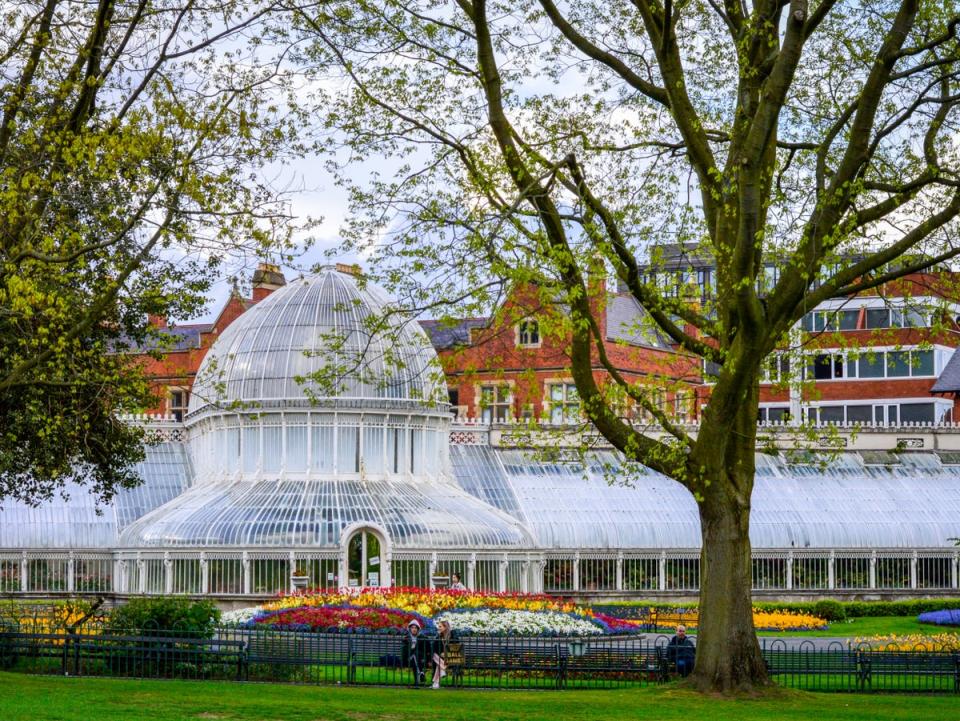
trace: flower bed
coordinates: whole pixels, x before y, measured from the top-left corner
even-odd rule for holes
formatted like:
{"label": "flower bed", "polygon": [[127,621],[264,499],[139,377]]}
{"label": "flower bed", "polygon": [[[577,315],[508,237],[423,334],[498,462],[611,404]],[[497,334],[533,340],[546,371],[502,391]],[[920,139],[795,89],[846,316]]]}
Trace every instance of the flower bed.
{"label": "flower bed", "polygon": [[588,618],[574,614],[551,611],[532,611],[504,609],[447,610],[437,616],[436,621],[449,621],[454,629],[462,635],[521,636],[568,636],[601,635],[607,631],[600,623]]}
{"label": "flower bed", "polygon": [[960,636],[952,633],[945,633],[931,635],[915,634],[899,636],[895,634],[862,638],[857,638],[853,641],[855,647],[862,644],[876,650],[905,651],[934,651],[955,652],[960,651]]}
{"label": "flower bed", "polygon": [[920,623],[925,623],[943,626],[960,626],[960,609],[948,609],[944,610],[933,611],[919,614],[917,618]]}
{"label": "flower bed", "polygon": [[410,621],[415,619],[428,630],[432,630],[432,623],[418,614],[394,609],[371,608],[325,605],[327,606],[305,606],[275,610],[263,610],[246,620],[244,624],[252,627],[266,626],[284,630],[299,630],[334,633],[342,632],[351,633],[403,633]]}
{"label": "flower bed", "polygon": [[753,609],[753,618],[755,629],[759,631],[797,631],[820,630],[826,629],[829,625],[827,621],[811,614],[798,613],[786,611],[764,611]]}
{"label": "flower bed", "polygon": [[264,609],[273,610],[303,606],[342,605],[389,608],[415,612],[425,616],[433,616],[443,611],[458,608],[500,608],[514,610],[571,612],[589,610],[580,608],[571,601],[541,594],[503,593],[398,587],[378,588],[300,591],[283,595],[263,605]]}

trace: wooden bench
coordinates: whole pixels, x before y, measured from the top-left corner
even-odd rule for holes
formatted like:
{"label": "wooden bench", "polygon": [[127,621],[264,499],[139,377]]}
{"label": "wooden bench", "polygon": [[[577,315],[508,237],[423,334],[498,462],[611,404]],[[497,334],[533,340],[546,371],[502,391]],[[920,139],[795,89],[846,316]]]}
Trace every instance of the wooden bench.
{"label": "wooden bench", "polygon": [[567,667],[570,655],[566,643],[544,639],[517,639],[515,643],[501,639],[468,638],[462,640],[463,661],[452,680],[462,682],[464,671],[484,671],[495,672],[500,679],[505,674],[516,672],[541,672],[553,677],[554,684],[558,689],[564,686],[567,676]]}

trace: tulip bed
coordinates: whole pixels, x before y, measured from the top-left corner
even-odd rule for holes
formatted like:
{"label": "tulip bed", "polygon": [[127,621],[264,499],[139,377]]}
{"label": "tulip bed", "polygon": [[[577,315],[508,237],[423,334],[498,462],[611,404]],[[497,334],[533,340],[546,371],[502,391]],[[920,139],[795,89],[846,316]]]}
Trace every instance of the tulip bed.
{"label": "tulip bed", "polygon": [[[223,620],[227,623],[252,626],[265,625],[288,629],[342,632],[387,632],[403,630],[413,617],[430,629],[436,620],[448,620],[460,634],[536,636],[569,635],[623,635],[640,633],[643,629],[641,622],[611,616],[568,600],[541,594],[501,593],[414,588],[370,588],[308,591],[285,594],[259,607],[226,613]],[[762,611],[754,610],[754,622],[758,630],[784,630],[807,631],[827,628],[827,621],[814,615],[787,611]],[[685,613],[681,620],[691,626],[696,626],[696,611]]]}

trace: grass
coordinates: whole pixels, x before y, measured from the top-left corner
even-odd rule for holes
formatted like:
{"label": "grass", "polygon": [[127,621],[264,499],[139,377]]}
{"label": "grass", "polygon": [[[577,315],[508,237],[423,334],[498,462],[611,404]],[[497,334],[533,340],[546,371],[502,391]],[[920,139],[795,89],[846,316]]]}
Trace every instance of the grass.
{"label": "grass", "polygon": [[561,718],[598,721],[656,718],[665,721],[687,721],[692,717],[717,721],[807,721],[815,715],[818,721],[937,720],[956,718],[957,700],[955,696],[816,694],[778,690],[759,698],[733,699],[713,698],[673,687],[603,691],[524,691],[416,690],[388,688],[319,687],[179,681],[133,681],[85,678],[39,677],[0,673],[0,719],[7,721],[123,721],[139,718],[161,721],[223,720],[354,721],[361,719],[382,719],[390,721],[532,721]]}
{"label": "grass", "polygon": [[920,624],[915,617],[882,616],[878,617],[861,617],[833,623],[824,631],[808,631],[760,632],[760,636],[787,637],[836,637],[861,638],[894,634],[901,635],[919,634],[932,635],[947,633],[956,633],[957,629],[929,624]]}

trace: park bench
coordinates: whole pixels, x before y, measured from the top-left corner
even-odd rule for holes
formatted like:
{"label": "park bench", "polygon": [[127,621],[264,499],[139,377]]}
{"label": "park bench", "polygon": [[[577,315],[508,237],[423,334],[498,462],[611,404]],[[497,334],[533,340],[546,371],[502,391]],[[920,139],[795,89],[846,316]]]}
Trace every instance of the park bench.
{"label": "park bench", "polygon": [[601,678],[609,674],[616,674],[622,678],[635,678],[659,682],[666,680],[668,667],[662,647],[655,647],[644,644],[613,644],[601,642],[584,642],[580,645],[570,644],[570,653],[567,664],[567,678],[577,676]]}
{"label": "park bench", "polygon": [[858,689],[862,691],[872,688],[875,679],[894,680],[899,689],[906,690],[916,687],[916,690],[940,690],[945,682],[956,693],[960,693],[960,653],[954,652],[861,650],[856,652],[857,674]]}
{"label": "park bench", "polygon": [[549,640],[529,639],[506,640],[500,639],[469,638],[462,641],[463,662],[461,668],[451,680],[462,680],[463,671],[475,671],[496,673],[499,678],[514,672],[541,673],[553,677],[556,688],[562,688],[567,679],[567,666],[570,655],[566,643]]}

